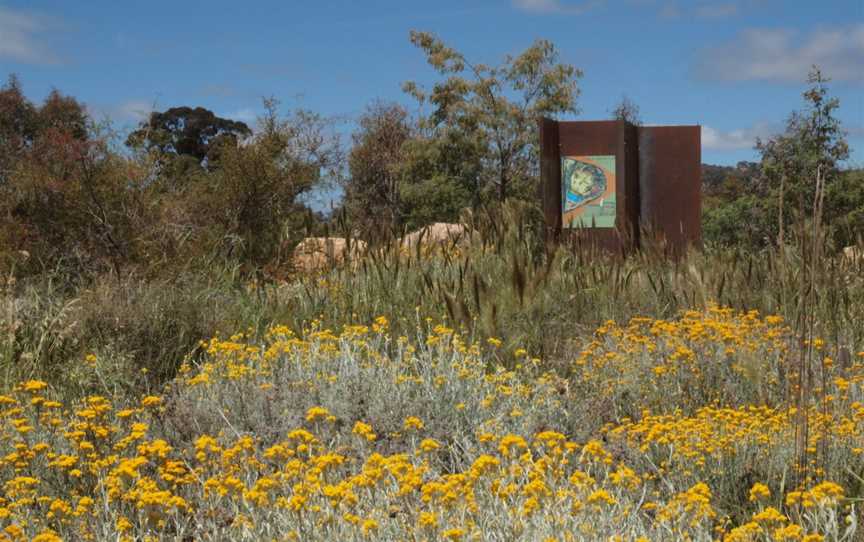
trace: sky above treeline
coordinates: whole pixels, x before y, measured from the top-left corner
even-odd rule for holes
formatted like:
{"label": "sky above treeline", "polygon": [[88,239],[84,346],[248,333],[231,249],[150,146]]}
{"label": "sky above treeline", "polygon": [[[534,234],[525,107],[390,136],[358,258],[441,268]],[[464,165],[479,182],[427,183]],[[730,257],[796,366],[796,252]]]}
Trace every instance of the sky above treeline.
{"label": "sky above treeline", "polygon": [[816,63],[832,81],[831,93],[842,101],[839,112],[854,152],[849,166],[864,166],[864,0],[853,0],[484,0],[419,2],[374,0],[292,1],[150,0],[146,2],[30,0],[0,0],[0,76],[17,73],[29,98],[40,102],[53,87],[82,101],[98,119],[108,115],[120,129],[130,129],[153,108],[160,110],[179,105],[203,106],[225,116],[252,123],[262,110],[261,97],[276,96],[285,110],[300,107],[338,118],[346,135],[366,106],[376,99],[400,102],[412,110],[417,106],[400,89],[405,80],[432,84],[437,76],[408,38],[410,29],[432,31],[473,61],[497,65],[506,54],[517,54],[540,37],[554,42],[562,60],[583,70],[576,120],[604,119],[624,94],[639,106],[645,124],[701,124],[704,163],[727,164],[756,159],[753,140],[780,132],[790,112],[801,107],[809,67]]}

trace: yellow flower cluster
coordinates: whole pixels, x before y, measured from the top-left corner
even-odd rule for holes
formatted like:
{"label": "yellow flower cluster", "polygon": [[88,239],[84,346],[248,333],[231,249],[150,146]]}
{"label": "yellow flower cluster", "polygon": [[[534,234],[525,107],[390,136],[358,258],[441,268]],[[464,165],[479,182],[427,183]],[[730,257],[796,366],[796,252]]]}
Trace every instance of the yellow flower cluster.
{"label": "yellow flower cluster", "polygon": [[[327,540],[356,539],[475,540],[494,532],[498,539],[527,540],[817,540],[854,535],[853,489],[825,478],[829,467],[817,462],[798,488],[785,484],[795,457],[796,411],[780,404],[734,404],[730,389],[710,390],[720,376],[769,394],[785,385],[776,369],[785,367],[787,333],[778,319],[714,308],[705,313],[688,313],[676,321],[638,319],[623,328],[607,322],[578,356],[571,375],[544,371],[532,365],[514,369],[491,365],[479,344],[466,342],[455,330],[439,325],[415,342],[388,336],[389,322],[382,316],[371,326],[350,326],[337,333],[316,323],[298,335],[283,327],[273,327],[259,343],[241,335],[205,342],[207,358],[195,369],[187,365],[161,395],[148,395],[128,406],[94,395],[68,405],[52,399],[47,382],[27,381],[0,397],[0,542],[24,540],[262,540]],[[828,446],[854,474],[864,445],[864,401],[860,365],[832,375],[831,401],[809,407],[808,450]],[[573,435],[588,418],[568,417],[572,400],[621,400],[604,412],[589,409],[599,428],[579,437]],[[634,409],[618,413],[626,389]],[[753,369],[768,369],[757,387]],[[279,403],[281,394],[309,401]],[[671,407],[652,399],[664,395]]]}

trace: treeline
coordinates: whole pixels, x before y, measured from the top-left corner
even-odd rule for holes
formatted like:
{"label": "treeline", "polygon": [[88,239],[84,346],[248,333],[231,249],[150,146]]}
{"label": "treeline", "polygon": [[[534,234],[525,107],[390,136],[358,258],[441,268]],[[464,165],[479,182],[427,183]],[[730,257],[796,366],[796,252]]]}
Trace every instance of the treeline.
{"label": "treeline", "polygon": [[54,90],[42,105],[34,105],[23,95],[20,84],[13,76],[0,91],[0,256],[5,268],[15,267],[19,275],[59,270],[79,277],[109,271],[119,274],[133,270],[152,273],[222,257],[259,265],[278,257],[281,241],[318,220],[308,208],[297,201],[299,196],[317,184],[328,169],[337,170],[342,162],[338,140],[319,116],[301,111],[284,118],[278,116],[274,102],[268,102],[268,109],[255,132],[243,123],[220,118],[203,108],[180,107],[153,114],[123,142],[106,126],[94,123],[81,103]]}
{"label": "treeline", "polygon": [[815,66],[809,77],[809,86],[803,94],[804,107],[790,115],[784,132],[767,140],[757,140],[756,149],[760,156],[760,162],[740,162],[734,167],[703,166],[703,233],[707,243],[758,248],[794,243],[818,215],[829,249],[837,250],[861,242],[864,231],[864,169],[842,169],[843,162],[851,156],[846,134],[835,114],[841,103],[829,95],[826,79]]}
{"label": "treeline", "polygon": [[[703,236],[710,243],[731,246],[748,246],[758,248],[777,244],[780,231],[780,190],[766,190],[762,180],[759,163],[743,162],[733,166],[703,165]],[[831,249],[836,250],[859,243],[864,235],[864,169],[847,169],[838,172],[826,187],[824,213],[829,227],[828,236]],[[785,206],[791,210],[784,218],[786,231],[796,232],[793,226],[794,217],[799,214],[792,201],[785,201]],[[804,205],[812,208],[812,199]]]}
{"label": "treeline", "polygon": [[[417,103],[416,113],[394,103],[375,102],[365,109],[346,147],[331,120],[309,111],[280,112],[276,99],[264,100],[264,113],[253,126],[220,117],[201,107],[176,107],[151,113],[132,133],[122,135],[89,117],[83,103],[54,89],[40,105],[29,101],[14,74],[0,90],[0,270],[20,276],[59,270],[82,278],[104,273],[157,275],[226,261],[239,263],[245,271],[285,269],[292,246],[302,237],[336,230],[341,235],[369,238],[415,228],[434,221],[456,221],[466,209],[492,208],[512,198],[538,203],[537,118],[578,114],[580,70],[559,60],[555,46],[542,40],[497,66],[477,65],[430,34],[412,31],[411,39],[440,77],[429,89],[408,81],[403,88]],[[839,168],[849,154],[843,130],[834,114],[840,103],[829,96],[824,76],[813,71],[803,109],[790,115],[785,133],[757,144],[761,161],[730,168],[704,167],[704,236],[706,243],[759,247],[787,242],[799,223],[812,213],[819,183],[824,185],[822,213],[830,229],[829,240],[838,247],[854,243],[864,227],[864,174]],[[304,194],[338,186],[345,192],[338,209],[327,217],[308,208]],[[626,97],[610,114],[638,123],[639,108]]]}
{"label": "treeline", "polygon": [[[340,140],[334,122],[308,110],[281,114],[276,99],[266,99],[264,115],[253,126],[218,116],[202,107],[176,107],[151,113],[131,134],[121,136],[88,116],[83,103],[54,90],[40,105],[29,101],[15,75],[0,89],[0,266],[21,276],[59,269],[81,277],[102,273],[162,273],[197,265],[210,266],[215,260],[241,262],[246,270],[284,266],[293,243],[305,236],[338,227],[345,235],[368,236],[443,220],[456,220],[461,211],[514,198],[533,199],[537,174],[535,125],[538,116],[576,113],[578,69],[559,62],[553,45],[542,40],[496,67],[473,64],[430,34],[414,32],[411,39],[442,78],[429,90],[409,82],[404,89],[417,100],[421,112],[413,116],[397,104],[374,103],[362,117],[347,149]],[[313,190],[325,190],[340,184],[346,196],[330,218],[311,211],[303,196]]]}

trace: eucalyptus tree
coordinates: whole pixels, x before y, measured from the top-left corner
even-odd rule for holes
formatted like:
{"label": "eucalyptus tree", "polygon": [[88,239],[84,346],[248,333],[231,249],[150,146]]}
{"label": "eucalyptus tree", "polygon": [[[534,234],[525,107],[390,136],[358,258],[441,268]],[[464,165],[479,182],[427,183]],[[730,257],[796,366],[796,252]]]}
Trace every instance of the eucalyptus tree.
{"label": "eucalyptus tree", "polygon": [[[437,37],[427,32],[411,31],[410,41],[424,52],[427,61],[443,78],[427,90],[414,82],[406,82],[402,88],[418,101],[422,110],[431,105],[432,111],[420,115],[419,126],[428,141],[444,138],[462,141],[466,150],[466,169],[478,171],[473,186],[475,200],[495,199],[502,201],[510,197],[531,197],[535,194],[539,168],[537,159],[538,151],[537,120],[543,116],[553,117],[578,113],[577,102],[580,93],[577,82],[583,73],[573,66],[559,61],[559,52],[551,42],[539,39],[518,55],[505,57],[501,64],[492,66],[470,61],[464,54],[450,47]],[[479,156],[474,150],[483,149]]]}

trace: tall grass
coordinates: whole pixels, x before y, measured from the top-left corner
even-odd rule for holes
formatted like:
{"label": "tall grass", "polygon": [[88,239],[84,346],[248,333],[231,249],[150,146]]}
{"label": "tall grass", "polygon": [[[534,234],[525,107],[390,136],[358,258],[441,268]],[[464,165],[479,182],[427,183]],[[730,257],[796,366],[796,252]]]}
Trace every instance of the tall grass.
{"label": "tall grass", "polygon": [[[0,285],[0,374],[7,384],[29,377],[47,378],[72,387],[107,387],[112,393],[157,385],[172,377],[184,358],[197,355],[198,342],[219,333],[259,332],[275,321],[299,330],[316,319],[333,328],[387,314],[395,334],[410,334],[422,318],[442,319],[473,337],[501,339],[505,348],[522,347],[552,366],[569,361],[597,326],[608,320],[623,322],[635,316],[672,317],[684,309],[701,309],[714,302],[732,308],[780,315],[790,322],[801,321],[802,279],[810,289],[806,308],[812,333],[827,340],[835,349],[830,355],[841,360],[864,343],[864,270],[861,262],[820,256],[816,270],[807,251],[787,248],[760,250],[707,247],[668,260],[660,247],[648,246],[629,256],[596,252],[583,246],[545,246],[535,220],[521,207],[509,204],[497,214],[467,217],[471,233],[466,239],[436,247],[420,246],[405,250],[392,239],[379,239],[363,259],[317,275],[297,276],[285,282],[259,281],[230,264],[183,270],[175,277],[159,278],[102,276],[82,284],[57,275],[20,280],[5,276]],[[105,363],[106,382],[81,382],[76,368],[89,353]]]}
{"label": "tall grass", "polygon": [[[281,302],[242,278],[235,267],[226,266],[204,271],[188,271],[171,278],[153,278],[105,275],[84,283],[57,274],[17,281],[11,276],[0,279],[0,375],[6,390],[15,382],[32,378],[48,379],[73,395],[88,391],[111,394],[137,394],[151,387],[156,388],[172,377],[184,359],[197,356],[199,341],[216,334],[230,334],[239,329],[262,329],[271,322],[286,319],[287,311]],[[81,370],[88,356],[95,356],[99,371]]]}
{"label": "tall grass", "polygon": [[756,253],[745,248],[707,248],[670,261],[659,247],[649,246],[629,257],[595,252],[589,248],[568,246],[545,247],[531,224],[518,221],[515,210],[507,208],[494,227],[479,220],[469,242],[426,254],[421,251],[400,251],[392,244],[381,244],[359,267],[341,268],[323,276],[302,278],[288,290],[301,315],[322,315],[335,325],[353,313],[366,320],[385,313],[400,321],[414,322],[416,312],[426,315],[444,314],[454,323],[480,335],[497,336],[512,344],[527,344],[536,353],[550,360],[572,353],[571,340],[607,320],[625,321],[636,315],[667,317],[687,308],[705,308],[711,301],[734,308],[781,315],[793,323],[799,319],[802,276],[812,278],[812,298],[807,310],[812,315],[814,331],[840,348],[854,349],[864,338],[864,317],[858,309],[864,301],[864,283],[861,266],[838,258],[826,258],[818,263],[824,271],[810,272],[810,256],[800,250],[767,248]]}

